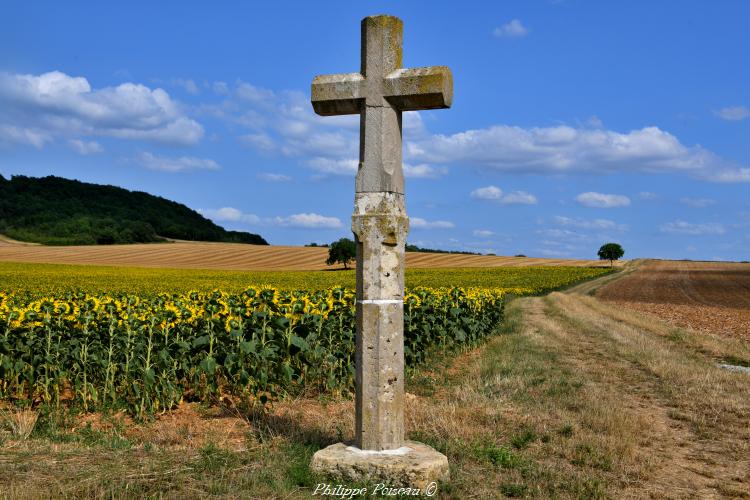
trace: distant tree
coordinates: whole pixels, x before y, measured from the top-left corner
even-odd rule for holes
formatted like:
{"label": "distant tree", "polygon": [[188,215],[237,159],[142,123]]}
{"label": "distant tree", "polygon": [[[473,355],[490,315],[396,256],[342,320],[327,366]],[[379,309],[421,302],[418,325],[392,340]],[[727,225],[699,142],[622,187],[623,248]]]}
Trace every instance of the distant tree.
{"label": "distant tree", "polygon": [[598,254],[600,260],[609,260],[612,268],[614,260],[618,260],[624,255],[624,251],[620,244],[614,243],[606,243],[599,249]]}
{"label": "distant tree", "polygon": [[518,254],[516,255],[515,256],[515,257],[519,257],[524,258],[527,256],[523,254]]}
{"label": "distant tree", "polygon": [[305,247],[318,247],[318,244],[315,242],[311,242],[313,243],[307,244],[306,243]]}
{"label": "distant tree", "polygon": [[329,248],[329,256],[326,262],[327,265],[332,265],[336,263],[342,263],[345,269],[348,269],[348,262],[356,258],[356,247],[355,242],[347,238],[341,238],[341,239],[331,244]]}

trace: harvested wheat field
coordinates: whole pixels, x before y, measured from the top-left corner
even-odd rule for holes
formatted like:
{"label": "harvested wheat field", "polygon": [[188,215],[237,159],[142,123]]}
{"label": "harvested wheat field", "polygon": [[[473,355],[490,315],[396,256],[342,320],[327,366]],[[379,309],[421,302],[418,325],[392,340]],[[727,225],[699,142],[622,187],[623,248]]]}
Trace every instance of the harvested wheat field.
{"label": "harvested wheat field", "polygon": [[617,303],[628,308],[655,315],[673,325],[700,331],[736,336],[750,341],[750,263],[695,262],[648,260],[639,265],[633,272],[599,289],[597,295],[601,299]]}
{"label": "harvested wheat field", "polygon": [[[333,268],[325,263],[329,249],[320,247],[265,246],[224,243],[192,242],[98,246],[71,246],[59,247],[23,244],[5,238],[0,240],[0,261],[32,263],[106,265],[145,267],[238,270],[317,270]],[[587,260],[555,259],[424,253],[407,253],[407,267],[416,268],[532,266],[601,266],[601,261]]]}

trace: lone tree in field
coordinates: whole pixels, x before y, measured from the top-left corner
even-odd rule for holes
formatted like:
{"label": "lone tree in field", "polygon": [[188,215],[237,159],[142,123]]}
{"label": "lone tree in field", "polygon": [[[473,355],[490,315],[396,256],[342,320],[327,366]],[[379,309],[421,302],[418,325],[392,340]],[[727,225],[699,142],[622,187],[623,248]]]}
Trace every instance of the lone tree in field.
{"label": "lone tree in field", "polygon": [[599,249],[598,254],[600,260],[610,260],[610,266],[613,267],[614,260],[618,260],[624,255],[624,251],[620,244],[614,243],[606,243]]}
{"label": "lone tree in field", "polygon": [[329,256],[326,262],[327,265],[332,265],[336,263],[342,263],[345,269],[348,269],[348,262],[356,258],[356,247],[354,241],[347,238],[341,238],[341,239],[331,244],[329,248]]}

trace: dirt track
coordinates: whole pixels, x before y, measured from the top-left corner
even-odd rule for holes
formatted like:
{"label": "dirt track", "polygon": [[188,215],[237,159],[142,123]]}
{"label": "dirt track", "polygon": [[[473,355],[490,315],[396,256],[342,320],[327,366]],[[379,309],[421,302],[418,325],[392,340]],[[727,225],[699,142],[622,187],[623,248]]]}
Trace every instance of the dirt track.
{"label": "dirt track", "polygon": [[[328,254],[328,248],[280,246],[262,246],[221,243],[183,242],[156,244],[57,247],[22,244],[5,239],[0,239],[0,261],[18,262],[149,267],[237,270],[317,270],[331,268],[325,264]],[[601,266],[601,261],[585,260],[522,258],[512,257],[422,253],[407,253],[407,267],[414,268],[534,266],[564,265],[573,266]]]}
{"label": "dirt track", "polygon": [[738,336],[750,341],[750,264],[739,263],[662,261],[645,261],[634,272],[600,288],[596,294],[600,298],[639,311],[655,315],[671,324],[696,330]]}

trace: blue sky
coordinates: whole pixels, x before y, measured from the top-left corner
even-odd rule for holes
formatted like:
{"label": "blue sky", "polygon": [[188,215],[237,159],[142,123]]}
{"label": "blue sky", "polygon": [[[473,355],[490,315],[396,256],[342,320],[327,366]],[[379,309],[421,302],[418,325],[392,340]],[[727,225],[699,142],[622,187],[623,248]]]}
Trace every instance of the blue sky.
{"label": "blue sky", "polygon": [[54,175],[142,190],[184,203],[228,228],[260,233],[273,244],[298,245],[349,237],[358,144],[358,117],[315,117],[309,102],[309,86],[314,75],[358,71],[360,18],[385,12],[404,19],[404,66],[448,65],[453,71],[455,92],[452,109],[404,114],[404,156],[408,213],[412,219],[409,242],[428,247],[547,257],[594,258],[601,243],[619,241],[629,257],[750,260],[750,68],[748,64],[750,3],[739,1],[602,2],[565,0],[500,2],[400,2],[374,1],[193,3],[189,2],[54,2],[5,2],[0,25],[0,175]]}

